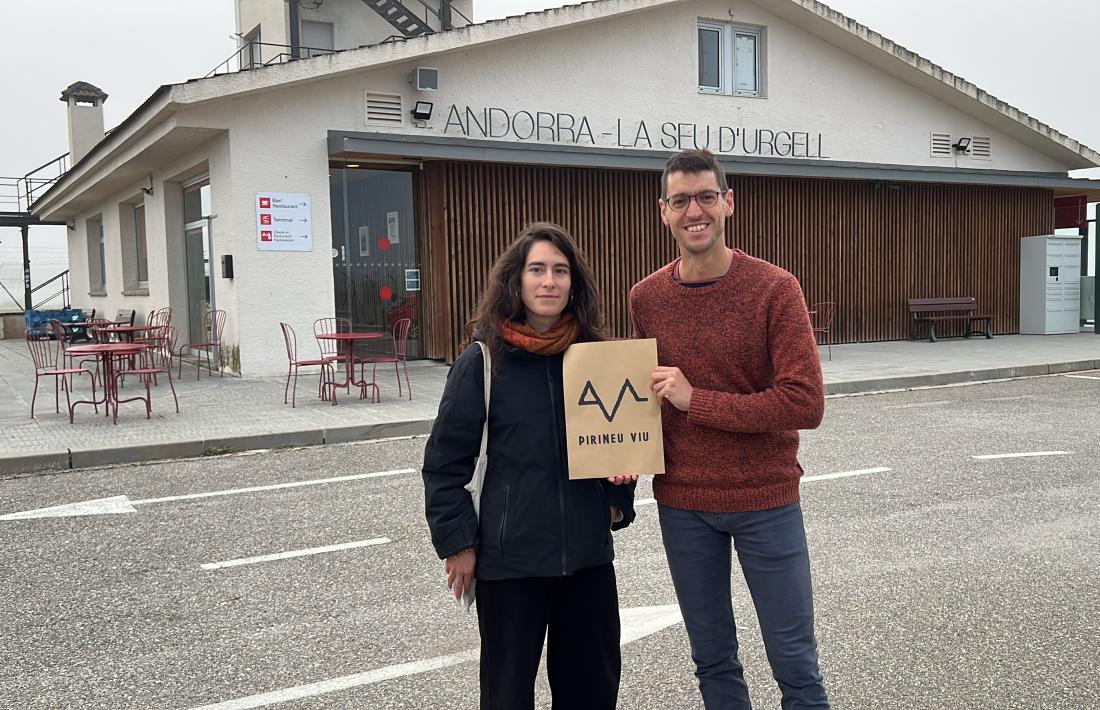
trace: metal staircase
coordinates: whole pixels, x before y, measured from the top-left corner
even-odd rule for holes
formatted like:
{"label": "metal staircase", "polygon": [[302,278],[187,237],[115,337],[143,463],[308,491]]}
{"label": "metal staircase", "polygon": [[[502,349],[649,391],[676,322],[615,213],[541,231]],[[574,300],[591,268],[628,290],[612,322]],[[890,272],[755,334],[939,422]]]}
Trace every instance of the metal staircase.
{"label": "metal staircase", "polygon": [[411,10],[398,0],[361,0],[373,10],[406,38],[416,37],[436,32],[426,22],[415,15]]}

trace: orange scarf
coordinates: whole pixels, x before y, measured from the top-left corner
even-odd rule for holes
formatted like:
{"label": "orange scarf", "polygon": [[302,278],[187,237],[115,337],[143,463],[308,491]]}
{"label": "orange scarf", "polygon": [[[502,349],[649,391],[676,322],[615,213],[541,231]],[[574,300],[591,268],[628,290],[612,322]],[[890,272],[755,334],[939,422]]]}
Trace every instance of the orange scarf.
{"label": "orange scarf", "polygon": [[531,353],[542,355],[552,355],[562,353],[577,340],[580,333],[580,325],[572,313],[565,313],[551,329],[544,333],[540,333],[529,324],[505,320],[501,323],[501,336],[508,344]]}

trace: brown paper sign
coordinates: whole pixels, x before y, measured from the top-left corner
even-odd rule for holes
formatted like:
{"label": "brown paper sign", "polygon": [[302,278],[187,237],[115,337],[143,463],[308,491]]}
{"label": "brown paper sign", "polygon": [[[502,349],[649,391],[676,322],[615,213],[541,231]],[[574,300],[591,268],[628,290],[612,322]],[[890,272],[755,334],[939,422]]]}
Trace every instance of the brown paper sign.
{"label": "brown paper sign", "polygon": [[596,478],[614,475],[665,473],[660,405],[649,387],[650,375],[657,365],[656,339],[582,343],[574,344],[565,352],[563,369],[566,425],[570,479]]}

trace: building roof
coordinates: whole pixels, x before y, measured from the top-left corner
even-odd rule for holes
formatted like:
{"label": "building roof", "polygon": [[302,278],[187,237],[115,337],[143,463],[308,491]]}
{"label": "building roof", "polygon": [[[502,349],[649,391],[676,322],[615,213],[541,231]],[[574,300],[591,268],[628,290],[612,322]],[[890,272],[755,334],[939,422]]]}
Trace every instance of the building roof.
{"label": "building roof", "polygon": [[[155,122],[183,107],[335,77],[364,69],[377,68],[439,54],[501,42],[692,1],[688,0],[590,0],[581,3],[487,21],[438,33],[360,47],[271,66],[162,86],[40,198],[39,205],[63,191],[106,155]],[[1100,168],[1100,153],[1083,144],[852,19],[816,0],[749,0],[764,9],[916,87],[1072,169]]]}

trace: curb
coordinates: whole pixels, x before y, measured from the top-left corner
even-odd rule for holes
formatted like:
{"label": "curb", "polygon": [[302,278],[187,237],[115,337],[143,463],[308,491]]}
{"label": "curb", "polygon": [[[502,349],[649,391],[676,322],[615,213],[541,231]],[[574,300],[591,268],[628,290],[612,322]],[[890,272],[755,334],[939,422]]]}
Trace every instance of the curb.
{"label": "curb", "polygon": [[71,450],[13,457],[0,457],[0,477],[10,477],[22,474],[76,469],[89,467],[192,458],[258,449],[273,449],[378,440],[396,437],[423,435],[429,433],[434,422],[433,418],[319,429],[313,429],[191,440],[161,442],[123,447]]}
{"label": "curb", "polygon": [[932,373],[924,375],[912,375],[871,380],[827,382],[825,387],[826,396],[862,394],[892,390],[904,390],[922,387],[929,387],[988,381],[1052,375],[1100,369],[1100,360],[1082,360],[1002,368],[994,368],[943,373]]}

